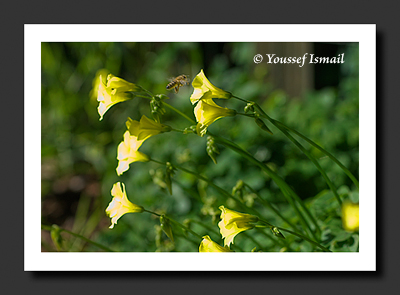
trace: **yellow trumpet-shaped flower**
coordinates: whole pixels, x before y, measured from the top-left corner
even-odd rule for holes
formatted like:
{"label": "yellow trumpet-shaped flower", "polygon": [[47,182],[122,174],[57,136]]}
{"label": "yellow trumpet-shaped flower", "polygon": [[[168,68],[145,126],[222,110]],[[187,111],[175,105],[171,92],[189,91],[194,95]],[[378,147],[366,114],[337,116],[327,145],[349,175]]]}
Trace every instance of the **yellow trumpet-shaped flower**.
{"label": "yellow trumpet-shaped flower", "polygon": [[222,211],[221,216],[221,220],[218,224],[221,234],[224,239],[224,246],[228,246],[232,243],[235,236],[241,232],[247,230],[254,228],[253,223],[258,221],[258,217],[253,215],[242,213],[237,212],[226,208],[223,205],[218,208]]}
{"label": "yellow trumpet-shaped flower", "polygon": [[143,115],[140,122],[128,118],[126,125],[128,130],[124,134],[124,140],[119,144],[118,149],[117,158],[119,161],[118,166],[116,169],[118,176],[129,169],[129,164],[135,162],[144,162],[149,161],[149,157],[138,150],[144,141],[150,137],[157,134],[170,131],[172,127],[162,124],[158,123],[150,119]]}
{"label": "yellow trumpet-shaped flower", "polygon": [[129,201],[125,190],[125,186],[122,182],[122,188],[120,182],[116,182],[112,187],[111,194],[113,198],[106,209],[106,213],[111,219],[111,224],[109,228],[113,228],[115,224],[117,224],[118,219],[127,213],[139,213],[143,212],[144,208],[140,206],[134,204]]}
{"label": "yellow trumpet-shaped flower", "polygon": [[144,115],[143,115],[140,120],[139,128],[137,136],[139,140],[143,140],[155,135],[165,132],[167,132],[171,131],[171,127],[157,122],[148,118]]}
{"label": "yellow trumpet-shaped flower", "polygon": [[[94,79],[93,80],[92,84],[92,88],[90,92],[90,98],[93,100],[97,100],[98,96],[99,87],[101,83],[106,83],[106,79],[108,75],[110,72],[106,69],[102,69],[98,71],[97,72]],[[102,81],[105,80],[104,82]]]}
{"label": "yellow trumpet-shaped flower", "polygon": [[130,132],[126,131],[124,134],[124,139],[118,146],[117,158],[119,161],[118,165],[116,169],[118,175],[122,174],[129,169],[130,163],[137,162],[145,162],[149,161],[149,157],[143,153],[138,151],[139,146],[140,147],[144,140],[138,141],[136,136],[131,136]]}
{"label": "yellow trumpet-shaped flower", "polygon": [[106,77],[102,71],[98,77],[95,86],[97,90],[97,101],[99,102],[98,111],[100,116],[100,120],[102,120],[104,115],[109,108],[116,104],[133,98],[134,97],[129,91],[135,92],[143,90],[140,86],[134,84],[110,74],[109,73]]}
{"label": "yellow trumpet-shaped flower", "polygon": [[199,74],[195,77],[192,83],[194,90],[190,98],[190,99],[193,105],[194,104],[201,99],[203,99],[205,94],[211,98],[213,98],[228,99],[232,97],[232,94],[228,92],[216,87],[212,84],[210,82],[206,77],[202,69]]}
{"label": "yellow trumpet-shaped flower", "polygon": [[199,101],[194,110],[195,117],[198,123],[196,128],[197,134],[203,137],[206,134],[208,126],[217,120],[224,117],[231,116],[235,116],[237,111],[219,106],[210,98],[206,98]]}
{"label": "yellow trumpet-shaped flower", "polygon": [[124,140],[120,143],[118,147],[117,158],[119,161],[118,165],[116,169],[118,175],[120,175],[124,172],[128,170],[130,163],[136,162],[141,161],[139,162],[144,162],[149,161],[149,157],[146,155],[138,151],[139,148],[142,144],[147,138],[143,138],[142,140],[138,140],[138,137],[140,124],[138,121],[128,118],[126,125],[128,129],[124,134]]}
{"label": "yellow trumpet-shaped flower", "polygon": [[227,247],[223,247],[211,240],[211,238],[207,235],[202,237],[204,238],[203,239],[199,247],[199,252],[234,252],[231,250]]}
{"label": "yellow trumpet-shaped flower", "polygon": [[359,205],[348,202],[344,202],[342,206],[342,218],[343,228],[348,231],[357,231],[359,228]]}

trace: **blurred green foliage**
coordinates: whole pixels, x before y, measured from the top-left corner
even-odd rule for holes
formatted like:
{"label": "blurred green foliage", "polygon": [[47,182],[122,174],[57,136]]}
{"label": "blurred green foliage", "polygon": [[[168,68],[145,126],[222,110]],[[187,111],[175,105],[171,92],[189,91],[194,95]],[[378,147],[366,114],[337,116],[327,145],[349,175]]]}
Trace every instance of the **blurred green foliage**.
{"label": "blurred green foliage", "polygon": [[[207,235],[222,245],[217,225],[220,205],[239,211],[237,205],[191,175],[176,171],[172,178],[172,196],[168,191],[164,178],[165,168],[153,163],[133,163],[128,171],[119,177],[115,173],[117,147],[125,130],[126,117],[139,120],[142,114],[151,117],[148,100],[138,98],[112,106],[100,123],[96,99],[90,99],[92,84],[98,70],[107,68],[112,74],[142,86],[155,94],[167,94],[170,98],[167,102],[194,119],[193,108],[189,100],[193,87],[184,86],[177,94],[164,90],[169,78],[184,73],[193,79],[202,68],[213,84],[240,97],[258,102],[270,116],[299,131],[329,151],[358,177],[358,44],[344,44],[341,49],[346,55],[346,62],[340,66],[341,76],[339,85],[305,93],[301,99],[293,99],[287,96],[284,89],[276,89],[269,81],[268,67],[264,64],[254,65],[253,57],[257,52],[257,43],[216,43],[223,51],[214,53],[212,44],[196,43],[42,43],[42,224],[55,224],[80,234],[117,251],[198,251],[199,241],[174,226],[174,245],[162,231],[159,220],[149,214],[128,214],[121,218],[113,230],[108,229],[110,222],[104,211],[111,199],[110,189],[117,180],[125,183],[129,199],[134,203],[157,212],[170,214],[174,219],[184,222],[201,235]],[[289,183],[315,215],[323,231],[321,243],[334,251],[358,251],[358,233],[347,233],[342,229],[339,206],[324,180],[310,160],[277,129],[266,122],[273,135],[261,130],[250,117],[238,116],[219,120],[210,126],[209,130],[238,144],[275,171]],[[297,224],[297,217],[274,182],[265,174],[232,151],[218,146],[220,154],[216,156],[217,164],[206,154],[206,139],[192,134],[185,135],[172,132],[153,136],[142,145],[141,151],[160,161],[169,161],[204,175],[229,192],[240,179],[276,206],[285,217]],[[249,252],[255,246],[249,234],[263,246],[262,251],[279,251],[285,247],[295,251],[312,251],[310,244],[290,235],[283,241],[255,230],[235,237],[235,244]],[[317,149],[310,149],[337,188],[342,198],[358,203],[358,192],[340,168]],[[265,219],[278,226],[288,227],[281,219],[259,204],[251,192],[246,191],[240,196],[248,205],[260,208]],[[99,249],[63,232],[63,251],[99,251]],[[167,109],[163,122],[179,130],[190,126],[189,122]],[[232,99],[228,101],[218,100],[218,104],[243,112],[244,103]],[[49,234],[43,231],[42,251],[56,251]],[[304,140],[298,139],[305,147],[310,148]],[[199,225],[198,220],[207,226]]]}

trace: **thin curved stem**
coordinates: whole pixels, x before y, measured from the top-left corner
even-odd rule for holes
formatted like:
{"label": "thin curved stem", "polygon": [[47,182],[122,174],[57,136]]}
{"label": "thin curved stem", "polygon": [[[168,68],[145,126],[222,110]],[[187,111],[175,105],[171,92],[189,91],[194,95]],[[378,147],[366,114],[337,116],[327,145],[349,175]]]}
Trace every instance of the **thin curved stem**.
{"label": "thin curved stem", "polygon": [[319,226],[314,218],[308,209],[303,203],[299,196],[294,192],[284,180],[267,166],[253,157],[253,156],[246,151],[241,148],[234,143],[226,139],[213,135],[212,135],[216,141],[230,148],[240,154],[251,162],[258,166],[270,176],[280,188],[282,192],[288,201],[294,209],[299,217],[302,223],[309,231],[312,236],[317,240],[318,240],[307,221],[301,213],[293,201],[296,200],[309,217],[314,224],[318,233],[321,233]]}
{"label": "thin curved stem", "polygon": [[357,188],[358,190],[359,188],[359,183],[355,176],[338,160],[331,154],[316,143],[311,140],[299,132],[287,126],[280,122],[275,120],[278,124],[279,124],[284,128],[294,133],[322,152],[325,154],[338,165],[353,182]]}
{"label": "thin curved stem", "polygon": [[266,232],[264,229],[264,225],[262,229],[261,227],[260,229],[257,225],[255,229],[259,232],[265,235],[268,239],[272,241],[275,246],[282,247],[280,248],[286,247],[288,251],[292,252],[293,251],[290,246],[290,245],[286,240],[278,239],[274,236],[271,236],[271,234]]}
{"label": "thin curved stem", "polygon": [[135,97],[143,98],[148,99],[152,99],[152,97],[150,97],[139,95],[135,95]]}
{"label": "thin curved stem", "polygon": [[182,133],[185,131],[177,129],[173,128],[172,127],[171,131],[180,132],[178,133]]}
{"label": "thin curved stem", "polygon": [[163,105],[164,105],[170,109],[174,111],[186,119],[193,124],[197,124],[196,121],[195,121],[179,110],[167,103],[163,101]]}
{"label": "thin curved stem", "polygon": [[274,121],[276,120],[269,118],[271,119],[267,119],[273,124],[293,142],[314,164],[324,178],[328,185],[332,191],[339,204],[340,207],[342,203],[342,202],[339,196],[335,187],[330,180],[326,173],[319,164],[313,155],[309,152],[295,139],[290,135],[287,131],[280,127],[281,126]]}
{"label": "thin curved stem", "polygon": [[[266,166],[254,158],[244,150],[232,143],[230,143],[234,145],[227,144],[226,146],[242,154],[243,155],[247,155],[248,159],[260,167],[269,174],[272,179],[274,179],[291,205],[292,205],[299,216],[302,223],[309,231],[315,239],[317,239],[314,233],[311,229],[308,223],[302,215],[295,204],[291,198],[292,197],[296,200],[307,214],[311,220],[314,224],[316,229],[319,234],[321,233],[319,226],[316,221],[302,201],[286,183],[278,176],[271,170]],[[206,178],[192,171],[190,171],[182,167],[176,166],[174,167],[185,172],[190,173],[205,181],[225,195],[236,200],[239,204],[244,205],[233,196],[221,188],[217,186],[210,181]],[[193,124],[196,124],[196,122],[180,111],[168,104],[163,102],[164,105],[179,114]],[[237,97],[236,98],[245,102],[250,102]],[[165,164],[160,162],[154,161],[163,165]],[[255,209],[247,208],[253,211]],[[274,177],[271,176],[274,175]]]}
{"label": "thin curved stem", "polygon": [[326,252],[332,252],[332,251],[328,249],[316,242],[307,237],[300,234],[287,229],[271,225],[270,223],[264,220],[260,219],[259,220],[259,221],[264,223],[268,225],[268,226],[272,226],[275,227],[281,231],[284,231],[292,234],[300,238],[309,242],[315,246],[319,247],[321,249]]}
{"label": "thin curved stem", "polygon": [[[222,188],[218,186],[212,181],[196,172],[192,171],[180,166],[173,164],[171,164],[171,166],[177,169],[182,171],[193,175],[202,180],[206,182],[211,186],[218,190],[221,194],[225,195],[227,198],[231,198],[237,202],[242,208],[250,210],[255,214],[257,215],[261,215],[258,211],[244,204],[236,197],[232,195],[228,192]],[[162,165],[166,165],[167,164],[162,162],[152,159],[149,160]]]}
{"label": "thin curved stem", "polygon": [[260,202],[268,207],[285,222],[295,230],[297,231],[298,230],[296,226],[294,225],[280,213],[278,209],[277,209],[269,202],[261,197],[259,193],[257,192],[251,187],[247,184],[244,185],[251,191],[251,192],[255,194]]}
{"label": "thin curved stem", "polygon": [[[141,86],[139,87],[144,90],[150,97],[149,99],[152,99],[154,97],[153,93],[152,93],[146,89]],[[149,97],[137,96],[140,97],[147,98]]]}
{"label": "thin curved stem", "polygon": [[253,118],[256,117],[252,114],[249,114],[236,112],[236,115],[240,115]]}
{"label": "thin curved stem", "polygon": [[163,216],[163,217],[168,219],[169,220],[173,223],[180,227],[186,231],[190,232],[193,235],[197,237],[202,240],[203,238],[202,236],[196,233],[187,227],[183,225],[177,221],[171,218],[170,216],[166,215],[162,215],[152,211],[145,209],[142,211],[145,212],[155,215],[159,217]]}
{"label": "thin curved stem", "polygon": [[198,247],[199,245],[200,244],[196,241],[195,241],[187,236],[183,235],[185,234],[178,233],[174,233],[174,237],[178,237],[190,242]]}
{"label": "thin curved stem", "polygon": [[353,182],[356,186],[358,190],[359,188],[359,183],[358,181],[352,173],[335,157],[316,143],[296,130],[291,128],[287,126],[281,122],[276,120],[269,117],[257,103],[250,101],[234,96],[233,97],[241,101],[248,103],[253,103],[256,108],[260,111],[262,116],[267,119],[278,128],[282,131],[277,125],[289,131],[294,133],[325,154],[338,165]]}
{"label": "thin curved stem", "polygon": [[217,235],[221,235],[220,234],[218,231],[211,227],[203,223],[203,222],[192,219],[189,219],[189,221],[197,224],[203,227],[209,231],[210,231]]}

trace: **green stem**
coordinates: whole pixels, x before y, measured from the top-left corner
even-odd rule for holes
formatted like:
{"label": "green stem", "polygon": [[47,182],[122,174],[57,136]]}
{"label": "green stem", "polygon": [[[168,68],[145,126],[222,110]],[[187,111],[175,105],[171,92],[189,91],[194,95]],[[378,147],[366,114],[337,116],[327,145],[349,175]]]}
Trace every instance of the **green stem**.
{"label": "green stem", "polygon": [[187,227],[183,225],[177,221],[173,219],[167,215],[162,215],[152,211],[144,209],[143,211],[157,216],[159,217],[163,216],[169,220],[173,223],[180,227],[186,231],[190,232],[193,235],[197,237],[202,240],[203,238],[202,236],[196,233]]}
{"label": "green stem", "polygon": [[294,209],[299,217],[304,227],[306,227],[312,236],[317,240],[315,235],[307,221],[299,210],[294,202],[296,200],[309,217],[314,224],[319,235],[321,231],[315,219],[299,197],[297,195],[281,177],[274,172],[267,166],[253,157],[253,156],[232,142],[223,138],[217,137],[219,136],[212,135],[216,141],[226,146],[235,151],[251,162],[258,166],[270,176],[280,188],[287,200],[291,205]]}
{"label": "green stem", "polygon": [[236,115],[240,115],[253,118],[256,116],[253,114],[249,114],[236,112]]}
{"label": "green stem", "polygon": [[189,219],[189,221],[197,224],[212,232],[217,235],[221,235],[220,234],[218,231],[211,227],[207,225],[202,222],[192,219]]}
{"label": "green stem", "polygon": [[[307,237],[300,234],[287,229],[275,226],[273,227],[275,227],[281,231],[284,231],[292,234],[300,238],[309,242],[315,246],[316,246],[322,249],[323,251],[328,252],[333,252],[323,246]],[[268,225],[268,226],[272,226],[271,224],[264,220],[260,219],[258,220],[260,221]]]}
{"label": "green stem", "polygon": [[151,100],[152,98],[153,97],[149,97],[140,95],[135,95],[135,97],[143,98]]}
{"label": "green stem", "polygon": [[[194,124],[196,124],[196,122],[187,116],[177,109],[168,104],[164,102],[163,102],[165,106],[169,107],[172,110],[179,114],[185,118],[190,122]],[[302,218],[301,214],[298,210],[294,203],[290,200],[289,203],[293,204],[294,207],[296,207],[296,210],[301,217],[300,216],[300,220],[303,220],[303,225],[305,225],[304,222],[304,218]],[[193,174],[192,172],[187,170],[182,170],[188,173],[192,173]],[[156,162],[163,165],[165,164],[160,162],[154,161]],[[319,230],[318,226],[316,224],[317,230]],[[194,175],[199,176],[196,172]],[[238,98],[240,100],[245,101],[245,100]],[[202,179],[207,182],[209,182],[205,179]],[[210,184],[215,187],[217,187],[213,184]],[[227,194],[231,197],[232,197],[229,193]],[[237,202],[241,203],[240,201],[236,200]],[[250,115],[244,114],[242,114],[248,116]],[[311,228],[310,231],[311,232],[312,232]],[[211,133],[209,132],[208,132],[209,134]],[[307,226],[308,228],[310,227],[308,226]],[[235,199],[234,196],[233,198]]]}
{"label": "green stem", "polygon": [[[197,124],[196,121],[195,121],[182,112],[171,105],[163,101],[162,102],[163,105],[177,113],[186,119],[193,124]],[[153,94],[145,89],[144,89],[151,97],[144,96],[138,95],[135,96],[138,97],[149,99],[152,99],[154,97]],[[182,132],[181,130],[180,132]]]}
{"label": "green stem", "polygon": [[294,225],[280,213],[278,209],[277,209],[268,201],[264,199],[251,187],[247,184],[244,185],[250,190],[250,191],[256,195],[260,202],[268,207],[277,215],[290,226],[295,230],[297,231],[298,230],[296,226]]}
{"label": "green stem", "polygon": [[[81,239],[99,248],[108,252],[114,252],[114,251],[105,246],[102,245],[87,238],[83,236],[70,231],[62,228],[59,228],[60,233],[61,232],[65,232],[71,235]],[[52,229],[52,227],[51,226],[41,225],[41,228],[44,230],[51,231]]]}
{"label": "green stem", "polygon": [[288,249],[288,250],[292,251],[289,246],[288,243],[283,242],[281,239],[276,239],[276,237],[272,236],[264,230],[256,226],[256,230],[261,233],[265,236],[270,240],[272,241],[274,245],[280,247],[280,248],[287,247]]}
{"label": "green stem", "polygon": [[[206,182],[211,186],[218,190],[221,194],[225,195],[227,198],[231,198],[237,202],[242,208],[250,210],[255,214],[257,215],[261,215],[258,211],[244,204],[236,197],[232,195],[228,192],[222,188],[218,186],[213,182],[207,178],[195,172],[182,167],[174,164],[172,166],[171,166],[186,173],[191,174],[202,180]],[[149,160],[162,165],[166,165],[167,164],[162,162],[152,159]]]}
{"label": "green stem", "polygon": [[254,102],[250,101],[240,98],[236,96],[232,96],[232,97],[237,99],[246,103],[252,103]]}
{"label": "green stem", "polygon": [[[219,190],[222,193],[228,197],[231,197],[244,206],[253,211],[259,216],[262,216],[255,209],[248,207],[224,190],[216,185],[212,182],[206,178],[195,172],[188,170],[185,168],[179,166],[173,165],[171,165],[175,168],[183,171],[196,176],[200,179],[204,180],[212,186]],[[165,165],[165,163],[157,161],[157,160],[152,159],[150,160],[154,162],[163,165]],[[162,216],[158,214],[157,213],[146,210],[143,211],[145,211],[154,214],[158,216]],[[191,230],[187,228],[180,224],[175,221],[180,226],[190,231]],[[172,221],[174,221],[167,216],[165,217],[169,218]],[[196,233],[192,232],[194,234],[198,236],[199,237]],[[311,233],[313,234],[313,233],[310,228]]]}
{"label": "green stem", "polygon": [[198,193],[196,192],[192,189],[186,187],[181,183],[175,179],[173,177],[172,181],[177,184],[180,188],[188,194],[190,195],[197,200],[201,202],[202,202],[202,200]]}
{"label": "green stem", "polygon": [[357,188],[358,190],[359,188],[359,183],[355,176],[338,160],[330,153],[317,144],[299,132],[287,126],[280,122],[275,120],[275,122],[279,123],[281,126],[297,135],[308,142],[308,143],[316,148],[325,154],[338,165],[353,182]]}
{"label": "green stem", "polygon": [[273,119],[266,114],[258,104],[255,105],[261,113],[262,116],[267,119],[275,126],[299,148],[313,163],[319,171],[324,178],[337,200],[339,204],[340,207],[342,203],[342,202],[339,196],[335,187],[330,180],[326,173],[319,164],[318,162],[312,154],[308,151],[294,138],[283,128],[283,124]]}
{"label": "green stem", "polygon": [[172,127],[171,131],[179,132],[180,133],[184,133],[184,131],[182,130],[177,129],[173,128]]}
{"label": "green stem", "polygon": [[142,88],[150,97],[151,98],[141,96],[139,95],[135,95],[138,97],[147,98],[148,99],[152,99],[154,97],[153,93],[152,93],[146,89],[144,89],[144,88],[140,86],[140,88]]}
{"label": "green stem", "polygon": [[358,190],[359,188],[359,183],[357,179],[355,177],[342,163],[331,154],[316,143],[310,139],[294,129],[291,128],[280,122],[269,117],[257,103],[245,100],[235,96],[232,96],[235,98],[244,102],[249,103],[254,103],[254,105],[261,113],[261,115],[267,119],[282,131],[283,130],[276,125],[277,124],[289,131],[294,133],[325,154],[339,166],[353,182],[356,186]]}
{"label": "green stem", "polygon": [[295,139],[284,129],[273,119],[268,117],[267,119],[274,125],[284,133],[286,137],[287,137],[311,160],[324,178],[330,188],[331,189],[339,204],[340,207],[342,203],[342,202],[339,196],[335,187],[330,180],[326,173],[319,164],[313,155],[308,151]]}
{"label": "green stem", "polygon": [[244,102],[249,103],[253,103],[260,111],[264,117],[272,122],[271,120],[279,124],[284,128],[294,133],[300,137],[308,142],[308,143],[316,148],[325,154],[339,166],[348,176],[353,182],[356,186],[358,189],[359,187],[359,183],[358,181],[350,171],[337,159],[331,154],[316,143],[296,130],[289,127],[284,124],[283,123],[273,119],[268,116],[257,103],[245,100],[235,96],[232,96],[235,98]]}
{"label": "green stem", "polygon": [[199,243],[196,241],[195,241],[192,239],[184,235],[185,234],[174,233],[174,237],[178,237],[190,242],[198,247],[199,247]]}
{"label": "green stem", "polygon": [[[321,231],[315,219],[311,214],[300,198],[294,192],[282,179],[266,166],[262,163],[258,161],[249,154],[240,148],[236,147],[229,144],[224,144],[228,147],[232,149],[241,154],[251,161],[257,165],[269,175],[280,187],[283,193],[298,214],[303,225],[305,225],[316,240],[316,236],[305,219],[300,212],[297,207],[288,195],[289,194],[300,204],[311,220],[314,224],[319,235]],[[235,198],[231,195],[221,188],[217,186],[207,179],[196,173],[181,167],[175,166],[175,168],[179,169],[185,172],[192,174],[205,181],[225,195]],[[345,168],[339,161],[319,146],[303,136],[297,132],[294,132],[298,135],[303,138],[308,142],[319,149],[325,153],[343,168]],[[193,124],[196,124],[196,122],[180,111],[168,104],[163,102],[164,105],[179,114]],[[288,230],[282,229],[283,230],[294,234],[305,239],[310,242],[315,243],[311,240],[301,235]],[[237,97],[235,98],[245,102],[250,102]],[[160,164],[165,164],[154,160],[152,160]],[[353,175],[346,169],[343,170],[347,170],[350,175]],[[356,186],[358,187],[358,182],[356,182]],[[351,177],[354,182],[355,178]]]}
{"label": "green stem", "polygon": [[[298,233],[298,229],[291,223],[281,215],[279,211],[273,207],[270,203],[262,198],[261,197],[254,189],[249,186],[250,185],[245,184],[245,186],[249,188],[254,194],[256,194],[259,199],[265,204],[269,207],[280,217],[293,228],[298,235],[302,235]],[[266,223],[271,226],[273,226],[272,225],[264,221]],[[289,250],[290,249],[288,245],[287,244]]]}
{"label": "green stem", "polygon": [[179,110],[167,103],[163,101],[162,103],[167,107],[180,115],[189,121],[193,124],[196,124],[196,121],[195,121]]}

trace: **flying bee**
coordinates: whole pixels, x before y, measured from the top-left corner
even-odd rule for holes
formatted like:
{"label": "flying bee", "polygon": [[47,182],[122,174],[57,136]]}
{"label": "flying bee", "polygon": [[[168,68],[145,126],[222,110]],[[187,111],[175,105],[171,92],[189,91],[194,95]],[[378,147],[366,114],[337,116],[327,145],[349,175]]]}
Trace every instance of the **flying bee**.
{"label": "flying bee", "polygon": [[180,75],[176,77],[171,79],[170,78],[170,82],[166,87],[167,90],[172,90],[170,89],[174,88],[176,94],[179,90],[179,87],[181,87],[185,85],[188,85],[190,81],[189,77],[186,75]]}

